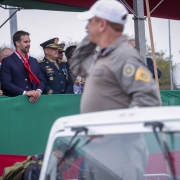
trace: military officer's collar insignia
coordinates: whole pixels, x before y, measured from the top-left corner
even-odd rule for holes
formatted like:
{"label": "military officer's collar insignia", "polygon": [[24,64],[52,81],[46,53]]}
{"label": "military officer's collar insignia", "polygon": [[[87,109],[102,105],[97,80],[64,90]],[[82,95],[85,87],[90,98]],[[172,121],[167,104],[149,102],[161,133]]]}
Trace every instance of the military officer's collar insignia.
{"label": "military officer's collar insignia", "polygon": [[46,61],[47,65],[49,62],[50,61]]}
{"label": "military officer's collar insignia", "polygon": [[40,60],[39,63],[41,63],[45,61],[46,60]]}

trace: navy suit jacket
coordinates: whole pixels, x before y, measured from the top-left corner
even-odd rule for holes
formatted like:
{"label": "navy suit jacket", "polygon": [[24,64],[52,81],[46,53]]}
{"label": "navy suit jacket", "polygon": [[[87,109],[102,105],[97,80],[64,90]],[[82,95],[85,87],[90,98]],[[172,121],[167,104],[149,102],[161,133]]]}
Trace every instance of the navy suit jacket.
{"label": "navy suit jacket", "polygon": [[[155,78],[154,67],[153,62],[154,61],[150,58],[145,59],[147,60],[147,66],[152,73],[153,74],[153,78]],[[160,70],[157,68],[158,79],[159,78],[160,78],[162,74]]]}
{"label": "navy suit jacket", "polygon": [[29,57],[29,63],[32,71],[40,81],[40,85],[37,85],[34,81],[31,83],[29,78],[27,70],[26,70],[22,61],[14,52],[12,55],[4,59],[3,58],[1,69],[1,84],[3,92],[4,95],[12,97],[15,96],[22,95],[24,91],[27,91],[39,89],[43,92],[44,88],[44,81],[38,62],[35,58]]}

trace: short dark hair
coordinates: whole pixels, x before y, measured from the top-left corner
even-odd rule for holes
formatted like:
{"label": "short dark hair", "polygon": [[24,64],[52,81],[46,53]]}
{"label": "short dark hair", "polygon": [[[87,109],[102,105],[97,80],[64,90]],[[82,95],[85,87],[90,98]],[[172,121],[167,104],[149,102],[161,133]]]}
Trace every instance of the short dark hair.
{"label": "short dark hair", "polygon": [[[63,154],[68,150],[70,149],[70,146],[64,143],[60,145],[57,147],[57,150],[63,153]],[[76,150],[74,150],[76,149],[72,150],[70,154],[69,154],[67,158],[72,158],[76,161],[78,158],[78,154]]]}
{"label": "short dark hair", "polygon": [[15,48],[16,46],[16,41],[20,41],[22,36],[29,35],[27,36],[31,35],[27,32],[23,31],[17,31],[13,36],[13,41]]}

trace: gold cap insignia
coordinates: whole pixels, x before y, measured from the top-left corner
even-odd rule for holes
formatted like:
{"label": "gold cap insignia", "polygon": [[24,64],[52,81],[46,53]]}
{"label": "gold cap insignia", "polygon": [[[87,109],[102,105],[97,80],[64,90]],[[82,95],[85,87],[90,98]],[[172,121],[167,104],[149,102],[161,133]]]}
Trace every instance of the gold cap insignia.
{"label": "gold cap insignia", "polygon": [[151,79],[150,75],[140,67],[139,67],[136,72],[135,77],[135,81],[138,81],[149,82]]}
{"label": "gold cap insignia", "polygon": [[59,40],[57,37],[54,41],[55,44],[58,44]]}

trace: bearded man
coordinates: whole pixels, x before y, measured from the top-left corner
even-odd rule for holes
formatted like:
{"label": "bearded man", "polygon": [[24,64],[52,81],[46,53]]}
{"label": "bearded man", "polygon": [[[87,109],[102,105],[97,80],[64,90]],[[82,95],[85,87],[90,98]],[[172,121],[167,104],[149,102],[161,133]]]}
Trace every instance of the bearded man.
{"label": "bearded man", "polygon": [[13,96],[25,95],[29,97],[29,102],[33,103],[37,101],[41,95],[41,94],[44,89],[44,81],[37,59],[34,58],[29,56],[28,54],[30,47],[30,40],[29,33],[24,31],[17,31],[13,36],[13,42],[16,49],[14,53],[8,57],[4,59],[3,58],[1,69],[1,83],[3,91],[6,96],[15,97]]}

